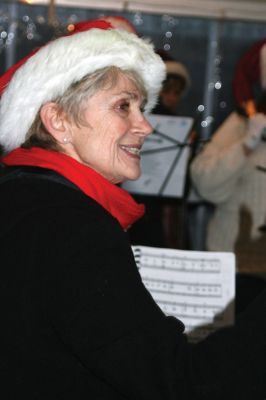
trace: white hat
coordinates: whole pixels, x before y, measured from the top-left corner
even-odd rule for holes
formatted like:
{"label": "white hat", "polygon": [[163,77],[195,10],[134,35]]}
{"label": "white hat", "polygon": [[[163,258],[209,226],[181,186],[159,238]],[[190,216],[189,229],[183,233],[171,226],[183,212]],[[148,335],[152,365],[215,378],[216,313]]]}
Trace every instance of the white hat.
{"label": "white hat", "polygon": [[191,85],[191,81],[190,76],[187,69],[182,63],[174,61],[175,60],[165,60],[167,74],[171,74],[181,76],[185,81],[185,87],[187,88]]}
{"label": "white hat", "polygon": [[110,29],[110,24],[104,27],[92,22],[88,30],[78,32],[74,34],[62,37],[50,42],[20,62],[0,78],[0,92],[2,96],[0,102],[0,143],[7,152],[23,144],[27,132],[34,120],[40,107],[45,103],[64,93],[71,84],[81,79],[86,75],[107,66],[116,66],[122,69],[130,69],[136,71],[142,78],[148,95],[146,111],[150,111],[156,103],[162,82],[165,77],[165,66],[160,57],[155,52],[152,44],[148,41],[140,38],[136,35],[120,29]]}

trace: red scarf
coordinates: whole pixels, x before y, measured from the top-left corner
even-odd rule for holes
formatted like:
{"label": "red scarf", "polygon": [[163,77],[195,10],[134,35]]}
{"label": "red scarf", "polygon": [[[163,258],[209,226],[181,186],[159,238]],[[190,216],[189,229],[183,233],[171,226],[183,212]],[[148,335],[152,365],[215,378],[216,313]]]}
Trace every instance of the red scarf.
{"label": "red scarf", "polygon": [[143,204],[136,203],[129,193],[108,181],[94,170],[80,163],[68,155],[61,153],[36,147],[29,149],[17,148],[10,153],[1,160],[5,165],[12,166],[33,166],[45,168],[55,171],[63,176],[80,188],[85,194],[95,200],[109,212],[112,216],[118,220],[123,229],[127,229],[138,219],[144,214],[145,208]]}

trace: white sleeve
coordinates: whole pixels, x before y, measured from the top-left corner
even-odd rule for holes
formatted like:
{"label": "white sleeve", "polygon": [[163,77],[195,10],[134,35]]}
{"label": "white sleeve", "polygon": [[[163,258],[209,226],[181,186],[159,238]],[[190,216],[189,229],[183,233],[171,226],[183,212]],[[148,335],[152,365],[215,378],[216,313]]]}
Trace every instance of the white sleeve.
{"label": "white sleeve", "polygon": [[214,203],[220,203],[228,199],[235,189],[236,183],[243,173],[245,165],[247,160],[243,150],[243,144],[245,137],[245,121],[235,113],[229,114],[229,116],[213,136],[211,141],[205,147],[195,158],[191,164],[190,171],[192,180],[200,195],[207,200]]}

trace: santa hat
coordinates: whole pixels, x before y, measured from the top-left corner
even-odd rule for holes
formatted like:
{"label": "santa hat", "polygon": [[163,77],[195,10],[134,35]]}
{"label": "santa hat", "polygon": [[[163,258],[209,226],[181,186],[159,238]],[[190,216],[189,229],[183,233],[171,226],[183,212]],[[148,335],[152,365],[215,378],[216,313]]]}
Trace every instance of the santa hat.
{"label": "santa hat", "polygon": [[75,24],[71,24],[68,26],[69,32],[69,34],[71,34],[84,31],[90,29],[96,23],[100,28],[105,29],[111,28],[118,29],[122,29],[132,33],[138,34],[133,24],[123,16],[117,16],[109,15],[107,16],[103,16],[98,19],[99,20],[85,21],[81,21]]}
{"label": "santa hat", "polygon": [[[255,93],[254,86],[258,81],[264,91],[266,88],[266,38],[254,43],[241,57],[237,63],[232,82],[233,88],[233,92],[237,107],[238,106],[244,106],[246,109],[248,115],[256,112],[254,102],[255,104]],[[249,112],[249,107],[251,109]]]}
{"label": "santa hat", "polygon": [[23,59],[3,75],[0,79],[0,143],[7,152],[24,143],[26,134],[33,122],[41,106],[45,103],[54,99],[58,96],[62,95],[71,84],[80,80],[86,75],[105,67],[112,66],[136,71],[141,77],[147,92],[147,103],[144,111],[150,111],[156,103],[162,82],[165,77],[165,66],[162,60],[155,52],[153,46],[148,40],[142,39],[133,33],[120,29],[113,29],[109,22],[96,20],[84,23],[88,24],[84,30],[81,25],[73,34],[55,39]]}
{"label": "santa hat", "polygon": [[101,17],[101,20],[108,22],[112,25],[113,28],[124,29],[130,32],[137,34],[136,28],[134,26],[129,20],[122,16],[120,16],[116,15],[116,16],[111,15],[109,16],[105,16]]}

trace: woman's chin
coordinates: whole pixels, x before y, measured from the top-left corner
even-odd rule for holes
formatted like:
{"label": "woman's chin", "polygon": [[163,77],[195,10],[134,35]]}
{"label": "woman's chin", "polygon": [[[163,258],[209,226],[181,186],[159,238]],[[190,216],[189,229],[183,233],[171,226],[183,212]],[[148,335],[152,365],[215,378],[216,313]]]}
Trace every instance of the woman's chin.
{"label": "woman's chin", "polygon": [[133,181],[138,179],[140,177],[141,173],[141,171],[136,172],[138,171],[134,172],[136,173],[131,173],[126,176],[124,180],[125,181],[130,180],[128,181]]}
{"label": "woman's chin", "polygon": [[136,172],[132,177],[130,180],[137,180],[141,175],[141,170],[140,170],[136,171]]}

